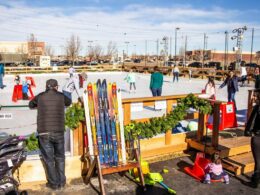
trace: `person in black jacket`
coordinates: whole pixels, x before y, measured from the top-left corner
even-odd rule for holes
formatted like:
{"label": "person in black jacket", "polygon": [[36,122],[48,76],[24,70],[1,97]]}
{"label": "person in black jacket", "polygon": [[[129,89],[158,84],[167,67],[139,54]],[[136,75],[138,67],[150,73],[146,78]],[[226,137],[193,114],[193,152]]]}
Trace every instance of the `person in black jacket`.
{"label": "person in black jacket", "polygon": [[234,102],[235,110],[237,110],[235,98],[235,93],[239,91],[238,86],[238,82],[241,81],[241,78],[236,76],[233,71],[229,71],[229,75],[228,76],[225,80],[220,86],[219,88],[222,88],[227,85],[228,98],[228,102]]}
{"label": "person in black jacket", "polygon": [[57,80],[53,79],[49,79],[46,83],[46,91],[39,94],[32,99],[29,103],[29,108],[37,108],[37,124],[38,140],[39,146],[41,153],[41,157],[45,170],[46,174],[47,182],[46,186],[52,189],[58,189],[65,186],[66,182],[65,171],[65,157],[64,140],[65,122],[65,118],[64,107],[71,105],[71,99],[66,96],[62,93],[58,91],[58,84]]}
{"label": "person in black jacket", "polygon": [[255,70],[254,78],[255,80],[255,89],[260,89],[260,78],[259,67],[256,67]]}
{"label": "person in black jacket", "polygon": [[256,104],[253,108],[252,112],[246,125],[245,132],[244,131],[245,136],[252,136],[251,141],[251,148],[255,163],[254,173],[253,174],[251,180],[252,181],[248,183],[251,187],[256,188],[257,188],[260,181],[260,89],[254,91],[255,95],[255,100]]}

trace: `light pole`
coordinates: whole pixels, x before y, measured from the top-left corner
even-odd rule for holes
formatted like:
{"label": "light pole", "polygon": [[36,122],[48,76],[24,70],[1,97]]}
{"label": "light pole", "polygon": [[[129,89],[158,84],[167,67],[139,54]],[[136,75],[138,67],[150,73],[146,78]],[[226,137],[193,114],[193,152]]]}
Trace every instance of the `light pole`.
{"label": "light pole", "polygon": [[163,36],[162,42],[163,40],[164,48],[164,65],[167,66],[168,66],[168,41],[169,39],[166,35],[164,38]]}
{"label": "light pole", "polygon": [[175,66],[176,64],[176,59],[177,61],[176,57],[177,45],[177,31],[181,29],[178,27],[176,27],[175,30]]}
{"label": "light pole", "polygon": [[237,47],[233,50],[236,51],[236,68],[237,70],[240,66],[240,64],[242,60],[242,46],[243,34],[245,30],[246,32],[247,28],[245,25],[244,27],[235,29],[231,32],[233,33],[237,33],[238,34],[233,36],[232,35],[231,40],[235,40],[236,39],[237,41],[236,46]]}
{"label": "light pole", "polygon": [[131,43],[127,41],[125,42],[126,46],[126,55],[128,58],[128,44]]}
{"label": "light pole", "polygon": [[132,46],[134,46],[134,54],[135,58],[134,56],[135,60],[137,56],[136,53],[136,44]]}
{"label": "light pole", "polygon": [[227,69],[228,65],[228,31],[225,31],[225,49],[224,64],[224,69]]}
{"label": "light pole", "polygon": [[252,64],[252,56],[253,50],[254,36],[254,28],[252,28],[252,32],[251,43],[251,49],[250,60],[250,64]]}

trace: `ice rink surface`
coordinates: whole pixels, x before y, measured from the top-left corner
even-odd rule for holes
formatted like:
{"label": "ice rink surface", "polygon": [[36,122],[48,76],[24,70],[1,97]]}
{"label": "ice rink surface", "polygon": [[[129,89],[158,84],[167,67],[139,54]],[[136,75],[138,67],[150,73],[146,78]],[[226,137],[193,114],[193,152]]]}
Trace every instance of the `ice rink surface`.
{"label": "ice rink surface", "polygon": [[[129,93],[129,84],[124,79],[128,73],[122,72],[92,72],[88,74],[88,79],[84,83],[84,88],[80,90],[82,96],[84,89],[87,85],[88,82],[95,82],[99,79],[105,79],[109,82],[116,82],[118,86],[122,91],[122,98],[147,97],[151,97],[152,95],[149,88],[150,78],[150,74],[136,74],[136,93]],[[0,132],[6,132],[10,134],[16,133],[17,134],[27,134],[36,131],[36,110],[29,110],[29,108],[3,108],[0,112],[0,114],[7,113],[12,113],[12,119],[0,119]],[[207,81],[206,79],[193,79],[190,81],[186,78],[180,77],[179,82],[173,82],[171,76],[164,76],[162,95],[171,95],[195,93],[200,93],[204,88]],[[32,76],[34,79],[36,84],[36,88],[32,88],[34,95],[36,95],[45,90],[45,84],[48,79],[52,78],[58,80],[59,87],[59,91],[62,91],[62,88],[69,76],[69,74],[61,73],[56,73],[54,74],[33,74],[21,75],[21,81],[25,80],[25,76]],[[14,84],[14,75],[6,75],[4,78],[4,83],[6,87],[0,91],[0,105],[28,105],[28,101],[20,100],[16,102],[12,102],[12,96]],[[248,90],[252,88],[253,84],[250,85],[252,86],[240,87],[239,91],[236,95],[236,98],[238,110],[238,117],[243,121],[246,113]],[[162,115],[164,111],[159,112],[155,112],[150,109],[145,109],[142,111],[132,113],[132,119],[149,117]],[[222,82],[220,81],[216,81],[217,93],[217,99],[220,100],[227,101],[227,90],[225,86],[223,89],[217,89]],[[75,92],[73,94],[73,102],[77,101],[77,96]]]}

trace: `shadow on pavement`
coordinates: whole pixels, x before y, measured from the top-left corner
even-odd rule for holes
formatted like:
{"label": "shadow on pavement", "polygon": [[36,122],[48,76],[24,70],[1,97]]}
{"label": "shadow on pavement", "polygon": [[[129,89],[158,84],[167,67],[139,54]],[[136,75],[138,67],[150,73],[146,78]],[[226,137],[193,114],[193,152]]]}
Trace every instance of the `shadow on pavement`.
{"label": "shadow on pavement", "polygon": [[146,191],[144,191],[142,187],[138,186],[136,189],[136,193],[134,194],[139,195],[164,195],[169,194],[166,189],[161,188],[163,187],[156,186],[160,184],[156,184],[155,186],[150,186],[146,185]]}

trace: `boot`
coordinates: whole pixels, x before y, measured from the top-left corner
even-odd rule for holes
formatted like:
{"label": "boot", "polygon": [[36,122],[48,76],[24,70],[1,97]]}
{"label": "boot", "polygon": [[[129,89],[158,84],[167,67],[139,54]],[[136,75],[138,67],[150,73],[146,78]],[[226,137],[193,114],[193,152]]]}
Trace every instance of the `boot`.
{"label": "boot", "polygon": [[253,175],[250,182],[244,182],[244,184],[252,188],[258,188],[259,182],[260,182],[260,178],[258,177],[254,174]]}

